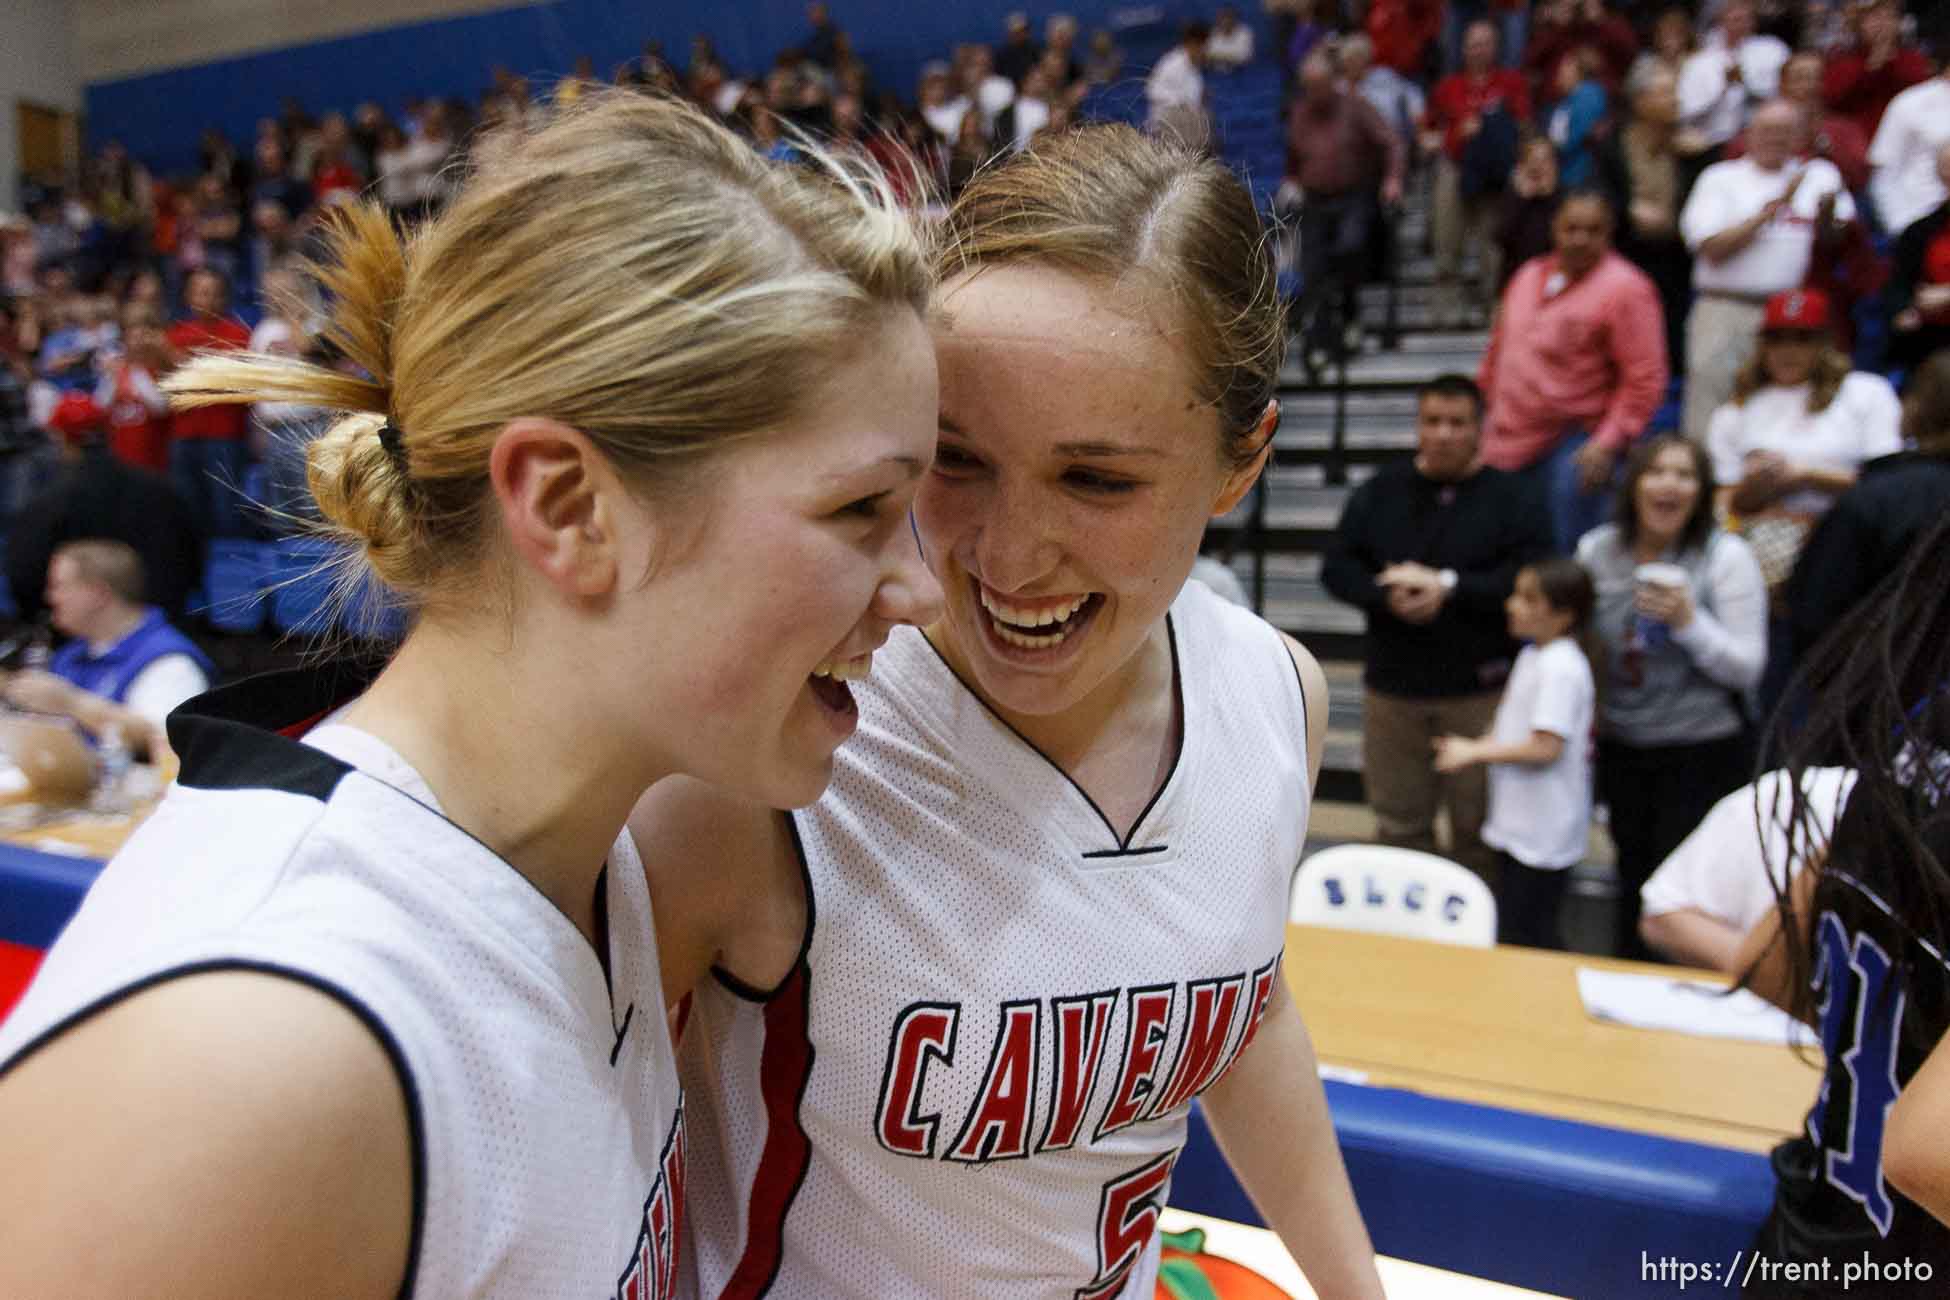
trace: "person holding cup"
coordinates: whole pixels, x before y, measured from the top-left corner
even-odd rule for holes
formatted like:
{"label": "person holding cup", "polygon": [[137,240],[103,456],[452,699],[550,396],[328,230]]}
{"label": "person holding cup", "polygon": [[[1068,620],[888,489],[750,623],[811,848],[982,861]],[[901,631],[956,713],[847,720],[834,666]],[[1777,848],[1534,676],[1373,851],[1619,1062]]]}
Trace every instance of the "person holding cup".
{"label": "person holding cup", "polygon": [[1651,438],[1632,452],[1612,521],[1585,535],[1576,556],[1590,573],[1598,594],[1592,624],[1599,683],[1597,793],[1609,809],[1621,893],[1613,920],[1617,955],[1652,959],[1638,934],[1639,888],[1720,798],[1747,781],[1752,760],[1744,695],[1757,685],[1766,663],[1768,598],[1758,563],[1747,543],[1714,524],[1714,468],[1703,449],[1679,436]]}

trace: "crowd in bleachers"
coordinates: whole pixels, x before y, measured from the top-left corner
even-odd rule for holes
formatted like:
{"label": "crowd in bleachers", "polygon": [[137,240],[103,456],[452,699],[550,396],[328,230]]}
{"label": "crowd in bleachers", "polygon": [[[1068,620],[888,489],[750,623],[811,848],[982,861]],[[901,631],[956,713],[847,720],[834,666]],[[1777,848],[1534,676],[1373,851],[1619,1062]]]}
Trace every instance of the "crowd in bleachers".
{"label": "crowd in bleachers", "polygon": [[[1420,250],[1434,254],[1433,325],[1491,330],[1474,383],[1454,375],[1421,392],[1417,454],[1356,490],[1325,562],[1325,585],[1367,615],[1364,779],[1383,840],[1433,849],[1438,807],[1452,830],[1446,851],[1500,881],[1521,942],[1554,935],[1530,878],[1582,858],[1582,832],[1549,849],[1512,841],[1498,802],[1608,810],[1622,889],[1613,949],[1643,955],[1637,891],[1722,796],[1744,783],[1805,706],[1792,671],[1900,559],[1924,519],[1950,506],[1942,396],[1950,288],[1950,76],[1943,73],[1943,13],[1886,0],[1839,5],[1724,0],[1700,10],[1571,0],[1538,4],[1375,2],[1360,14],[1304,2],[1288,6],[1282,36],[1291,65],[1285,198],[1297,207],[1302,289],[1295,307],[1302,357],[1317,378],[1363,343],[1358,291]],[[1519,682],[1521,581],[1550,552],[1575,556],[1595,585],[1588,613],[1575,599],[1551,607],[1583,633],[1595,681]],[[1595,691],[1595,763],[1577,742],[1535,749],[1513,707],[1564,733],[1568,694]],[[1403,248],[1394,233],[1403,189],[1419,183],[1430,193],[1429,248]],[[1589,766],[1596,783],[1565,778],[1546,796],[1522,793],[1555,769]],[[1891,516],[1889,536],[1863,538],[1864,509]]]}
{"label": "crowd in bleachers", "polygon": [[[315,413],[282,404],[171,412],[158,382],[196,349],[242,347],[333,362],[316,293],[301,273],[336,205],[363,194],[376,198],[404,222],[439,210],[466,169],[489,158],[509,136],[497,127],[535,125],[555,104],[575,102],[598,80],[590,59],[547,88],[500,68],[478,99],[409,99],[397,113],[371,102],[314,113],[292,100],[261,119],[249,143],[205,131],[194,172],[163,176],[110,141],[72,177],[27,177],[22,213],[0,216],[0,516],[45,531],[51,492],[64,536],[100,532],[70,517],[77,474],[160,475],[172,484],[198,537],[219,544],[214,567],[229,574],[244,550],[224,540],[290,532],[309,513],[300,450]],[[1011,15],[996,45],[973,41],[922,67],[912,97],[878,85],[825,5],[808,5],[806,38],[761,69],[729,69],[703,34],[680,60],[653,44],[612,71],[613,84],[691,99],[736,128],[767,156],[789,161],[803,136],[836,142],[875,159],[906,199],[923,208],[950,199],[987,158],[1071,123],[1085,99],[1131,81],[1117,42],[1102,29],[1084,38],[1075,20],[1059,12],[1034,30],[1025,15]],[[14,538],[11,599],[22,618],[36,616],[48,538]],[[231,593],[230,610],[204,592],[218,626],[255,626],[258,604]],[[1220,24],[1251,38],[1233,17]],[[77,468],[71,446],[89,450]]]}

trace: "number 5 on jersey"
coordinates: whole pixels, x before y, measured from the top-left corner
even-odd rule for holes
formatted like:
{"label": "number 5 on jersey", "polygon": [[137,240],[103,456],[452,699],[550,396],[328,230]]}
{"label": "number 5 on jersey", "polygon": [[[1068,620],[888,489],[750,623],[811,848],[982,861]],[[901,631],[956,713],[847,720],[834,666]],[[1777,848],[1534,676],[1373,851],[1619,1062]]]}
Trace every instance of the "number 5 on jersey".
{"label": "number 5 on jersey", "polygon": [[1178,1153],[1174,1151],[1161,1156],[1137,1170],[1106,1183],[1101,1195],[1098,1228],[1099,1271],[1090,1284],[1075,1291],[1075,1300],[1105,1300],[1117,1294],[1153,1236],[1162,1206],[1162,1193],[1167,1186]]}

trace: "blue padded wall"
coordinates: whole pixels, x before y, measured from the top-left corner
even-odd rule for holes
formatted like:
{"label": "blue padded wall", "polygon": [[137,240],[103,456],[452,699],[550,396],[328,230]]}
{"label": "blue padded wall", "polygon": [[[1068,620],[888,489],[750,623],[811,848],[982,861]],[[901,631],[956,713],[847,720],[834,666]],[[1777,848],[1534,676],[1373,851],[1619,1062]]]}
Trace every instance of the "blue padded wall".
{"label": "blue padded wall", "polygon": [[[1725,1267],[1750,1246],[1772,1203],[1774,1178],[1764,1156],[1388,1089],[1327,1081],[1324,1087],[1355,1194],[1377,1250],[1386,1255],[1581,1300],[1682,1296],[1681,1282],[1657,1273],[1661,1256]],[[1261,1221],[1224,1161],[1200,1110],[1194,1106],[1186,1150],[1174,1172],[1170,1203],[1184,1209],[1250,1223]]]}
{"label": "blue padded wall", "polygon": [[[120,139],[134,154],[166,173],[194,169],[199,132],[214,125],[241,144],[253,138],[255,122],[292,96],[315,113],[375,99],[396,115],[407,96],[464,96],[476,101],[497,64],[549,83],[587,54],[602,78],[655,39],[680,69],[688,60],[689,40],[698,31],[709,33],[735,75],[762,73],[777,52],[800,41],[807,31],[802,0],[753,0],[708,6],[634,5],[615,0],[557,1],[406,26],[90,85],[86,105],[91,140]],[[1099,25],[1118,31],[1130,66],[1143,67],[1170,42],[1179,22],[1212,14],[1217,3],[1169,0],[1135,6],[1099,0],[1030,4],[1015,0],[980,0],[954,5],[914,5],[905,0],[838,0],[831,7],[880,84],[911,100],[918,66],[968,40],[1000,41],[1003,16],[1016,8],[1028,12],[1039,33],[1047,14],[1061,9],[1080,19],[1083,40]],[[1243,20],[1263,23],[1257,5],[1240,3]]]}

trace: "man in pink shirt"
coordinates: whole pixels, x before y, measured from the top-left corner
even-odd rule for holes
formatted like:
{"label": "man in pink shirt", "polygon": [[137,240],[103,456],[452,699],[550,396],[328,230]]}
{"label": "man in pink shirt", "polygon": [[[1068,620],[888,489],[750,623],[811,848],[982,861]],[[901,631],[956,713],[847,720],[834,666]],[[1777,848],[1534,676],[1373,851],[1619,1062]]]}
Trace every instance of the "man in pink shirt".
{"label": "man in pink shirt", "polygon": [[1558,550],[1569,554],[1583,533],[1603,522],[1611,504],[1606,491],[1621,453],[1643,430],[1663,400],[1669,374],[1662,304],[1650,279],[1610,248],[1615,219],[1609,199],[1597,190],[1574,190],[1563,200],[1553,223],[1554,252],[1530,260],[1510,279],[1478,379],[1488,403],[1482,447],[1483,462],[1530,478],[1548,506]]}

